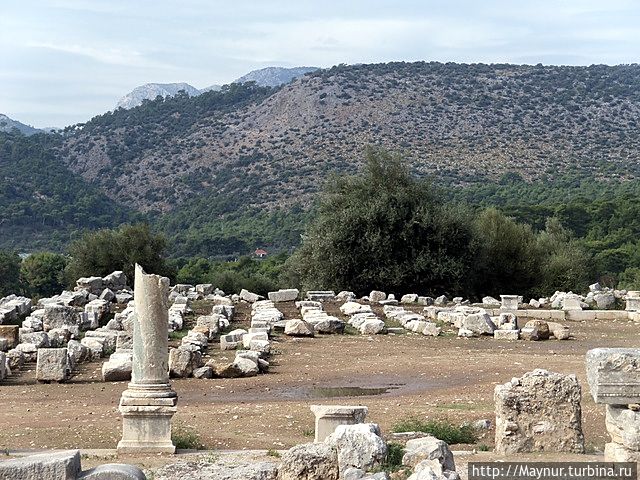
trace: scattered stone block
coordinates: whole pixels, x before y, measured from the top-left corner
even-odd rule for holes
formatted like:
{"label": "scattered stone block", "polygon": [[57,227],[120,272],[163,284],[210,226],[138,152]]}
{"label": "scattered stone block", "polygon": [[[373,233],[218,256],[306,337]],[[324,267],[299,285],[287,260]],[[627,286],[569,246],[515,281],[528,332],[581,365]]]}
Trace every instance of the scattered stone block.
{"label": "scattered stone block", "polygon": [[521,331],[521,337],[525,340],[530,340],[534,341],[539,340],[548,340],[551,334],[548,323],[543,320],[531,320],[526,323],[524,327]]}
{"label": "scattered stone block", "polygon": [[338,463],[338,457],[336,449],[331,446],[321,443],[308,443],[295,446],[284,453],[281,458],[281,462],[278,468],[278,480],[338,480],[339,476]]}
{"label": "scattered stone block", "polygon": [[131,380],[133,356],[133,351],[120,350],[112,354],[107,362],[103,363],[102,370],[103,381],[107,382],[120,381],[126,381]]}
{"label": "scattered stone block", "polygon": [[314,327],[310,324],[303,320],[298,319],[294,319],[286,322],[284,332],[286,335],[293,336],[309,337],[313,337],[315,333]]}
{"label": "scattered stone block", "polygon": [[196,368],[193,372],[193,377],[196,378],[205,379],[209,379],[213,378],[213,369],[210,365],[205,365],[205,366],[198,368]]}
{"label": "scattered stone block", "polygon": [[478,335],[492,335],[496,327],[491,318],[487,313],[475,313],[464,316],[462,319],[460,327],[473,332]]}
{"label": "scattered stone block", "polygon": [[517,295],[500,295],[501,299],[501,309],[510,311],[514,310],[518,310],[520,297]]}
{"label": "scattered stone block", "polygon": [[0,338],[6,339],[8,344],[8,348],[11,349],[15,348],[19,342],[19,327],[16,325],[0,325]]}
{"label": "scattered stone block", "polygon": [[496,424],[495,449],[498,454],[505,455],[524,452],[535,452],[539,451],[584,453],[584,439],[581,423],[581,388],[575,375],[565,375],[537,369],[505,384],[496,386],[494,395],[496,412]]}
{"label": "scattered stone block", "polygon": [[330,301],[335,299],[335,291],[308,291],[306,295],[307,300],[321,302],[326,301]]}
{"label": "scattered stone block", "polygon": [[382,464],[387,454],[387,446],[381,435],[378,424],[367,424],[339,425],[334,432],[325,439],[325,443],[335,448],[338,452],[338,458],[339,470],[343,471],[350,467],[354,467],[367,471]]}
{"label": "scattered stone block", "polygon": [[170,349],[169,354],[169,369],[170,377],[175,378],[185,378],[190,377],[195,369],[201,366],[202,358],[199,351],[186,348],[184,345],[177,348]]}
{"label": "scattered stone block", "polygon": [[499,340],[510,340],[510,341],[519,339],[519,331],[517,330],[505,330],[499,329],[494,331],[494,339]]}
{"label": "scattered stone block", "polygon": [[386,293],[381,291],[373,290],[369,295],[369,302],[374,303],[375,303],[386,300],[387,299],[387,295]]}
{"label": "scattered stone block", "polygon": [[260,300],[262,297],[245,289],[242,289],[239,295],[240,295],[240,299],[241,299],[249,303],[254,303]]}
{"label": "scattered stone block", "polygon": [[315,442],[323,442],[327,437],[333,433],[338,426],[343,425],[350,425],[364,423],[369,409],[365,406],[351,406],[329,405],[311,405],[311,409],[315,416]]}
{"label": "scattered stone block", "polygon": [[586,355],[587,373],[587,378],[591,393],[596,403],[619,405],[624,405],[640,403],[640,349],[630,348],[597,348],[588,351]]}
{"label": "scattered stone block", "polygon": [[67,479],[77,479],[81,473],[81,459],[79,450],[71,450],[73,451],[54,452],[50,452],[7,460],[0,462],[0,479],[12,480]]}
{"label": "scattered stone block", "polygon": [[70,367],[66,348],[40,348],[37,352],[37,356],[36,379],[40,382],[63,382],[69,379],[70,375]]}
{"label": "scattered stone block", "polygon": [[294,301],[298,298],[299,294],[299,289],[281,289],[273,292],[268,292],[268,299],[274,302],[281,302]]}
{"label": "scattered stone block", "polygon": [[455,472],[455,464],[453,455],[446,442],[440,440],[433,436],[429,435],[420,438],[408,440],[405,446],[405,453],[402,459],[402,465],[413,468],[421,462],[426,460],[434,462],[433,466],[442,471],[450,471]]}

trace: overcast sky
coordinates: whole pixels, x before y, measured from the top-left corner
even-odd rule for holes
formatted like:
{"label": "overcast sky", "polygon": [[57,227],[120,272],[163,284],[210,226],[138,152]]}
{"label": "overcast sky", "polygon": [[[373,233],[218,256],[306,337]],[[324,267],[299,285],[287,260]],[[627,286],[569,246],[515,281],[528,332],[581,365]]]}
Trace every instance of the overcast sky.
{"label": "overcast sky", "polygon": [[251,70],[271,66],[329,66],[341,63],[364,63],[425,60],[429,61],[537,63],[574,65],[640,63],[640,0],[386,0],[329,0],[317,1],[289,0],[0,0],[0,112],[37,127],[60,126],[81,122],[113,108],[118,98],[139,85],[151,82],[187,82],[198,88],[229,82]]}

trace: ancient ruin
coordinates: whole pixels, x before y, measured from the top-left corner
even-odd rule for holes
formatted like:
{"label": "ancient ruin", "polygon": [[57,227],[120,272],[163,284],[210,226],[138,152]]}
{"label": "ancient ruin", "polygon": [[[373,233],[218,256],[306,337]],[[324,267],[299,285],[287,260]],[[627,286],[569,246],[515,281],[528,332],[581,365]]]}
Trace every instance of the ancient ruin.
{"label": "ancient ruin", "polygon": [[123,417],[123,434],[117,448],[119,453],[175,453],[175,448],[171,439],[171,419],[177,410],[177,395],[169,383],[168,350],[168,307],[169,279],[152,274],[145,274],[141,266],[136,265],[135,276],[135,314],[133,318],[133,357],[132,380],[122,395],[120,403],[120,411]]}

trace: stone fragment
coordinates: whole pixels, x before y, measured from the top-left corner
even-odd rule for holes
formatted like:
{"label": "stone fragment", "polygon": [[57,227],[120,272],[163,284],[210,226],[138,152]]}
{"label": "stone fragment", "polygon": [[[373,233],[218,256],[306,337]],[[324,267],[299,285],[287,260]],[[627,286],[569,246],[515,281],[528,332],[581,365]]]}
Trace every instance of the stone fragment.
{"label": "stone fragment", "polygon": [[368,319],[360,325],[359,330],[362,335],[373,335],[383,333],[386,331],[385,323],[379,319]]}
{"label": "stone fragment", "polygon": [[610,442],[605,444],[604,455],[604,460],[607,462],[633,462],[635,463],[640,462],[640,451],[633,450],[629,449],[622,445],[614,442]]}
{"label": "stone fragment", "polygon": [[426,460],[433,461],[435,466],[443,471],[455,471],[455,464],[453,455],[446,442],[440,440],[433,436],[430,435],[420,438],[408,440],[405,446],[405,452],[402,459],[402,465],[413,468],[419,463]]}
{"label": "stone fragment", "polygon": [[76,367],[80,363],[90,360],[91,356],[91,352],[89,350],[85,345],[80,342],[76,340],[70,340],[67,344],[67,350],[71,364],[72,369]]}
{"label": "stone fragment", "polygon": [[548,323],[543,320],[529,320],[525,325],[521,332],[521,337],[526,340],[548,340],[551,334]]}
{"label": "stone fragment", "polygon": [[506,455],[523,452],[535,452],[539,451],[584,453],[584,439],[581,423],[581,388],[575,375],[565,375],[537,369],[505,384],[496,386],[494,394],[496,413],[495,451],[502,455]]}
{"label": "stone fragment", "polygon": [[378,424],[367,423],[369,424],[339,425],[331,435],[325,439],[325,443],[335,448],[338,452],[338,460],[340,472],[349,467],[359,468],[366,471],[380,465],[386,457],[387,453],[387,445],[381,436]]}
{"label": "stone fragment", "polygon": [[371,305],[364,305],[353,301],[349,301],[340,306],[340,310],[344,315],[348,315],[350,316],[355,314],[360,313],[372,312]]}
{"label": "stone fragment", "polygon": [[418,295],[416,294],[406,294],[401,297],[400,302],[400,303],[405,304],[412,304],[417,303],[418,299]]}
{"label": "stone fragment", "polygon": [[640,412],[632,410],[626,406],[612,405],[606,405],[605,424],[608,432],[611,437],[613,442],[621,445],[625,448],[633,451],[640,452]]}
{"label": "stone fragment", "polygon": [[213,372],[214,374],[212,367],[208,365],[198,368],[196,368],[193,372],[193,377],[196,378],[205,379],[209,379],[213,377]]}
{"label": "stone fragment", "polygon": [[75,326],[79,327],[81,323],[81,319],[74,307],[55,304],[49,304],[51,305],[46,305],[44,309],[43,322],[48,329],[55,328],[59,328],[67,326]]}
{"label": "stone fragment", "polygon": [[174,480],[178,479],[193,480],[277,480],[277,464],[270,462],[257,462],[229,464],[198,462],[187,462],[183,461],[169,464],[155,471],[153,480]]}
{"label": "stone fragment", "polygon": [[70,367],[66,348],[39,348],[37,356],[36,379],[40,382],[63,382],[69,379],[70,375]]}
{"label": "stone fragment", "polygon": [[281,289],[273,292],[268,292],[268,299],[274,302],[281,302],[294,301],[298,298],[299,294],[299,289]]}
{"label": "stone fragment", "polygon": [[313,337],[315,332],[314,327],[310,324],[303,320],[298,319],[294,319],[286,322],[284,333],[287,335],[292,336]]}
{"label": "stone fragment", "polygon": [[109,360],[102,365],[102,373],[103,381],[107,382],[120,381],[126,381],[131,380],[133,356],[133,351],[120,350],[110,355]]}
{"label": "stone fragment", "polygon": [[283,454],[278,470],[278,480],[338,480],[339,476],[338,463],[338,457],[336,449],[326,444],[320,443],[308,443],[295,446]]}
{"label": "stone fragment", "polygon": [[373,290],[369,295],[369,302],[374,303],[375,303],[386,300],[387,299],[387,295],[386,293],[381,291]]}
{"label": "stone fragment", "polygon": [[200,366],[202,362],[202,358],[200,352],[189,349],[184,346],[181,346],[177,348],[172,348],[169,352],[169,373],[171,378],[186,378],[191,376],[194,370]]}
{"label": "stone fragment", "polygon": [[570,330],[568,326],[555,322],[547,322],[550,331],[553,336],[558,340],[566,340],[570,338]]}
{"label": "stone fragment", "polygon": [[484,296],[481,301],[483,305],[492,308],[498,308],[502,305],[501,301],[500,301],[493,297],[489,296]]}
{"label": "stone fragment", "polygon": [[478,335],[492,335],[496,327],[491,318],[487,313],[477,313],[473,314],[467,315],[462,318],[461,327],[471,331]]}
{"label": "stone fragment", "polygon": [[587,378],[591,393],[596,403],[619,405],[624,405],[640,403],[640,350],[633,348],[597,348],[588,351],[586,355],[587,373]]}
{"label": "stone fragment", "polygon": [[144,472],[134,465],[122,464],[104,464],[88,470],[82,472],[82,473],[78,480],[148,480],[144,473]]}
{"label": "stone fragment", "polygon": [[29,343],[34,345],[38,348],[42,348],[49,347],[50,343],[48,334],[44,332],[34,332],[28,333],[20,334],[20,343]]}
{"label": "stone fragment", "polygon": [[307,300],[320,302],[334,300],[335,298],[335,291],[308,291],[306,295]]}
{"label": "stone fragment", "polygon": [[518,340],[519,338],[519,331],[517,330],[505,330],[499,329],[494,331],[494,339],[499,340]]}
{"label": "stone fragment", "polygon": [[242,289],[240,293],[240,298],[245,301],[249,303],[254,303],[261,299],[261,296],[251,292],[245,289]]}
{"label": "stone fragment", "polygon": [[517,295],[500,295],[501,299],[501,310],[518,310],[520,297]]}
{"label": "stone fragment", "polygon": [[19,327],[16,325],[0,325],[0,338],[6,339],[8,344],[8,348],[11,349],[18,345],[19,341]]}

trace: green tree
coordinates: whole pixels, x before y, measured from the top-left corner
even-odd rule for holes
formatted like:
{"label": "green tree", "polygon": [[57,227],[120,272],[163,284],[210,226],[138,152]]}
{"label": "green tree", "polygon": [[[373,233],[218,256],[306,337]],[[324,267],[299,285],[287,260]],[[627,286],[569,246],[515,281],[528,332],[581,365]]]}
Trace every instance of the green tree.
{"label": "green tree", "polygon": [[466,211],[443,205],[429,181],[412,177],[407,166],[401,159],[382,150],[368,148],[366,152],[366,165],[360,175],[331,179],[321,199],[317,215],[304,234],[302,245],[288,261],[287,279],[299,279],[303,288],[318,288],[347,289],[363,294],[374,288],[397,292],[430,292],[457,291],[464,287],[473,257],[473,234],[470,221]]}
{"label": "green tree", "polygon": [[476,282],[476,293],[484,295],[495,295],[511,293],[518,294],[531,294],[539,278],[541,252],[537,246],[536,237],[530,226],[517,223],[494,208],[489,208],[480,213],[474,224],[476,237],[479,244],[474,271]]}
{"label": "green tree", "polygon": [[40,252],[31,255],[22,262],[20,271],[25,290],[32,296],[36,296],[40,297],[51,296],[59,293],[65,288],[65,269],[69,259],[64,255],[48,252]]}
{"label": "green tree", "polygon": [[17,253],[4,250],[0,250],[0,298],[12,294],[16,294],[20,293],[20,269],[21,259]]}
{"label": "green tree", "polygon": [[71,258],[67,270],[67,278],[71,281],[84,276],[104,276],[116,270],[122,270],[130,280],[134,278],[134,267],[136,263],[140,264],[147,272],[171,277],[175,279],[175,272],[169,266],[163,256],[166,242],[163,236],[153,234],[145,223],[135,225],[124,225],[116,229],[105,229],[84,234],[80,239],[72,243],[69,249]]}

